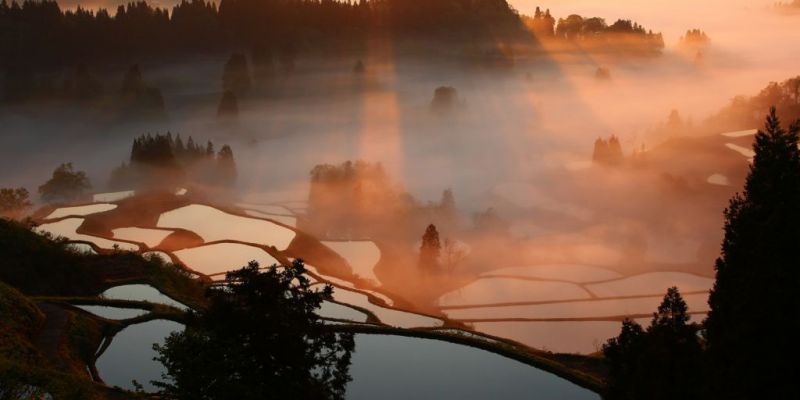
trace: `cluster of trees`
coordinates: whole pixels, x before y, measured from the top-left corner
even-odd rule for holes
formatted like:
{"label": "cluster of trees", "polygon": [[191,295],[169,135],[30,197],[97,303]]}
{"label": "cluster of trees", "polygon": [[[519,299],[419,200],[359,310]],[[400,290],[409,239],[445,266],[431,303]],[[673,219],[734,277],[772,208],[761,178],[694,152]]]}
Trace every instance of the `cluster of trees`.
{"label": "cluster of trees", "polygon": [[250,399],[285,398],[320,399],[345,399],[346,384],[350,381],[349,368],[354,345],[353,334],[337,332],[327,328],[316,312],[325,300],[331,300],[333,291],[329,284],[322,290],[312,290],[302,261],[297,260],[293,265],[279,268],[273,266],[262,272],[254,261],[240,270],[228,273],[224,284],[210,287],[206,293],[208,307],[189,314],[185,331],[171,333],[162,346],[156,345],[157,359],[167,368],[162,381],[153,383],[160,388],[160,396],[177,399],[218,399],[227,398]]}
{"label": "cluster of trees", "polygon": [[664,46],[662,33],[655,33],[630,20],[619,19],[610,26],[603,18],[595,17],[585,17],[575,14],[556,20],[551,14],[549,9],[544,11],[537,7],[533,17],[523,17],[524,24],[539,40],[560,39],[581,42],[591,45],[617,46],[624,50],[631,50],[649,52],[660,52]]}
{"label": "cluster of trees", "polygon": [[453,271],[464,259],[468,254],[468,250],[463,243],[446,238],[441,241],[439,232],[437,228],[434,224],[429,224],[426,229],[421,239],[419,251],[418,266],[421,272],[431,274]]}
{"label": "cluster of trees", "polygon": [[604,353],[610,368],[606,399],[675,398],[687,399],[700,398],[740,399],[800,397],[800,384],[797,378],[796,361],[789,355],[796,344],[796,333],[800,327],[800,319],[792,312],[800,306],[800,299],[795,293],[800,284],[800,271],[797,267],[796,252],[800,236],[800,120],[784,130],[774,107],[768,116],[765,129],[757,133],[754,146],[755,156],[743,193],[734,196],[725,212],[725,237],[722,244],[722,252],[716,263],[716,281],[709,298],[710,311],[702,326],[690,324],[685,304],[675,289],[670,290],[647,331],[631,321],[625,321],[620,336],[611,340],[604,346]]}
{"label": "cluster of trees", "polygon": [[[50,179],[38,188],[38,192],[42,201],[50,203],[71,202],[84,198],[92,187],[89,179],[84,171],[76,171],[72,163],[63,163],[54,170]],[[25,211],[32,206],[30,194],[26,188],[0,188],[0,217],[16,219],[22,216]]]}
{"label": "cluster of trees", "polygon": [[543,12],[540,7],[536,7],[535,12],[533,17],[525,16],[524,15],[523,20],[527,28],[539,39],[553,38],[555,34],[556,19],[551,14],[549,9]]}
{"label": "cluster of trees", "polygon": [[28,190],[21,187],[19,188],[0,188],[0,217],[16,219],[27,209],[32,206]]}
{"label": "cluster of trees", "polygon": [[43,201],[51,203],[62,202],[70,202],[80,199],[85,196],[92,187],[89,179],[84,171],[76,171],[72,163],[64,163],[57,167],[54,171],[51,178],[38,188],[39,195]]}
{"label": "cluster of trees", "polygon": [[792,12],[797,10],[800,9],[800,0],[795,0],[792,2],[779,2],[775,4],[776,8],[780,10],[792,11]]}
{"label": "cluster of trees", "polygon": [[738,96],[731,100],[730,104],[705,121],[706,130],[720,132],[737,130],[752,129],[760,124],[761,115],[765,114],[770,108],[774,106],[780,119],[786,121],[793,121],[800,113],[800,75],[779,83],[771,82],[755,96]]}
{"label": "cluster of trees", "polygon": [[233,186],[237,177],[237,169],[232,149],[226,144],[219,151],[215,151],[214,144],[209,140],[206,145],[198,145],[190,135],[185,144],[179,133],[175,138],[169,132],[164,135],[159,134],[153,135],[147,134],[134,139],[129,160],[113,170],[111,175],[110,186],[115,189],[124,189],[148,187],[172,187],[185,182],[215,186]]}
{"label": "cluster of trees", "polygon": [[620,335],[609,340],[603,347],[603,354],[610,368],[604,399],[702,399],[702,345],[698,332],[700,328],[697,324],[691,323],[688,308],[676,287],[669,289],[657,311],[653,316],[650,326],[645,330],[637,322],[627,319],[623,322]]}
{"label": "cluster of trees", "polygon": [[307,224],[305,228],[323,237],[345,239],[355,237],[373,237],[385,234],[406,239],[417,240],[418,230],[432,221],[449,226],[457,223],[457,213],[454,196],[452,190],[443,190],[441,201],[424,204],[419,202],[392,181],[380,163],[371,163],[359,160],[354,162],[348,161],[338,165],[323,164],[315,166],[310,173],[309,206]]}
{"label": "cluster of trees", "polygon": [[348,161],[338,165],[323,164],[315,166],[310,173],[311,183],[309,194],[309,218],[317,227],[318,232],[331,237],[345,237],[367,235],[375,229],[379,229],[390,220],[410,215],[414,206],[414,202],[410,195],[400,190],[391,180],[380,163],[371,163],[358,160],[354,162]]}
{"label": "cluster of trees", "polygon": [[146,57],[250,47],[277,56],[301,47],[322,45],[330,42],[353,43],[365,40],[368,34],[382,34],[402,36],[419,34],[452,36],[465,34],[490,38],[489,33],[508,32],[520,34],[522,30],[518,14],[503,0],[360,0],[356,2],[327,0],[221,0],[218,6],[207,0],[183,0],[170,10],[153,6],[142,0],[121,5],[113,12],[103,9],[95,12],[81,8],[63,11],[55,0],[26,0],[22,2],[2,0],[0,4],[0,64],[11,65],[35,64],[60,65],[110,58],[131,60]]}
{"label": "cluster of trees", "polygon": [[598,138],[595,142],[592,157],[592,161],[594,164],[608,166],[619,166],[623,164],[624,160],[624,156],[620,141],[615,135],[611,135],[608,139]]}
{"label": "cluster of trees", "polygon": [[680,42],[682,45],[695,46],[702,46],[706,45],[710,43],[710,39],[707,34],[703,31],[699,29],[690,29],[692,30],[687,30],[686,34],[680,38]]}
{"label": "cluster of trees", "polygon": [[16,103],[34,100],[61,100],[69,102],[76,102],[82,106],[93,104],[104,107],[110,107],[111,112],[123,118],[134,119],[152,119],[161,120],[167,117],[161,90],[145,82],[138,64],[131,66],[124,75],[120,86],[108,89],[98,80],[84,64],[79,65],[63,74],[54,74],[50,72],[42,72],[26,66],[8,66],[5,72],[1,101]]}

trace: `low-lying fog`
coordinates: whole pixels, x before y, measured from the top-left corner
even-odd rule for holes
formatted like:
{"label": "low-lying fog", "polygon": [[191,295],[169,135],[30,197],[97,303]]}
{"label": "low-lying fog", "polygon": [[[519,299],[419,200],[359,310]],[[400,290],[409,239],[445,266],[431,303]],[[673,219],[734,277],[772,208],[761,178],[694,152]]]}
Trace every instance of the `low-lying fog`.
{"label": "low-lying fog", "polygon": [[[667,138],[648,133],[675,108],[686,119],[701,121],[738,94],[755,94],[770,81],[781,81],[797,74],[800,37],[796,19],[771,12],[768,1],[617,1],[613,2],[520,0],[510,2],[522,12],[531,15],[536,4],[550,9],[556,18],[574,14],[605,17],[609,23],[619,18],[633,19],[651,30],[664,32],[665,54],[654,58],[620,58],[612,55],[552,54],[517,59],[514,68],[487,68],[449,59],[423,59],[400,54],[386,44],[375,43],[364,60],[367,74],[355,79],[352,71],[357,58],[338,60],[323,56],[299,57],[294,75],[280,77],[265,84],[266,96],[239,99],[240,113],[235,122],[220,122],[215,115],[221,94],[221,74],[228,55],[211,56],[180,64],[156,65],[140,60],[145,81],[163,90],[169,122],[123,125],[110,123],[100,117],[77,117],[74,109],[43,106],[35,110],[6,106],[0,109],[0,181],[5,186],[25,186],[33,192],[59,163],[71,161],[88,173],[97,191],[103,191],[112,168],[127,160],[134,135],[167,131],[232,146],[239,171],[238,190],[253,198],[304,199],[307,195],[308,175],[313,165],[359,159],[381,162],[394,179],[420,201],[438,200],[443,189],[453,188],[460,212],[467,215],[494,205],[518,225],[549,230],[558,225],[556,217],[546,223],[520,210],[532,206],[562,214],[592,226],[580,234],[613,239],[632,221],[646,225],[677,214],[696,212],[701,224],[675,223],[668,228],[651,225],[652,236],[673,236],[673,241],[660,258],[694,259],[700,246],[708,247],[708,256],[718,249],[724,195],[713,203],[689,206],[676,204],[645,183],[658,177],[588,169],[595,138],[619,135],[626,155],[643,144],[652,149]],[[706,31],[712,42],[701,63],[676,47],[680,34],[695,27]],[[459,104],[450,113],[434,114],[429,107],[435,87],[452,86],[458,90]],[[127,66],[88,66],[110,91],[119,86]],[[598,67],[608,67],[612,80],[599,82],[594,75]],[[604,210],[625,208],[626,219],[605,216]],[[543,251],[560,243],[556,238],[542,244]],[[711,256],[702,259],[710,270]],[[708,165],[708,176],[718,172]],[[626,231],[639,234],[640,226]]]}

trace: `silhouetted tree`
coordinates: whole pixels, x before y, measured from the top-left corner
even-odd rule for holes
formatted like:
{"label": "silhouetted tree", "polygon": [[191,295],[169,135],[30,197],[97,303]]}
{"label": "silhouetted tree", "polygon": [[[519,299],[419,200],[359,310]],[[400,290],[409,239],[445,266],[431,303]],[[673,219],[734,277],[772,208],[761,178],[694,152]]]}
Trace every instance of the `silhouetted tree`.
{"label": "silhouetted tree", "polygon": [[653,318],[650,326],[644,333],[640,326],[633,321],[625,320],[620,335],[610,340],[602,348],[609,370],[606,399],[702,399],[703,365],[703,349],[697,334],[699,327],[695,324],[689,322],[688,308],[676,287],[671,287],[668,291]]}
{"label": "silhouetted tree", "polygon": [[241,95],[245,94],[251,87],[251,80],[249,67],[245,55],[240,53],[236,53],[231,56],[225,65],[223,75],[223,82],[222,87],[225,92],[233,92],[234,94]]}
{"label": "silhouetted tree", "polygon": [[523,18],[523,20],[536,37],[540,39],[545,39],[553,37],[555,34],[555,25],[556,21],[554,17],[550,14],[550,10],[548,8],[546,11],[542,12],[540,8],[536,7],[533,18]]}
{"label": "silhouetted tree", "polygon": [[429,271],[438,269],[441,250],[442,246],[440,241],[439,234],[436,228],[433,224],[429,224],[422,238],[419,255],[419,262],[418,264],[421,269]]}
{"label": "silhouetted tree", "polygon": [[620,334],[616,337],[610,339],[603,347],[604,360],[609,369],[604,396],[605,399],[613,400],[620,399],[632,399],[634,388],[637,384],[637,377],[641,356],[645,347],[644,330],[637,322],[627,318],[623,321]]}
{"label": "silhouetted tree", "polygon": [[702,46],[706,45],[710,43],[710,39],[705,32],[699,29],[692,29],[687,31],[685,35],[681,37],[679,41],[681,45],[686,46]]}
{"label": "silhouetted tree", "polygon": [[136,117],[161,119],[166,116],[165,106],[162,94],[159,89],[146,84],[143,79],[141,71],[138,65],[133,65],[125,74],[121,88],[121,104],[123,116],[130,118]]}
{"label": "silhouetted tree", "polygon": [[65,163],[56,168],[53,173],[51,178],[45,184],[41,185],[38,189],[39,194],[43,201],[48,202],[66,202],[73,201],[83,196],[92,186],[84,171],[75,171],[72,163]]}
{"label": "silhouetted tree", "polygon": [[800,116],[800,75],[779,83],[771,82],[756,95],[751,97],[745,96],[738,96],[731,100],[730,104],[708,120],[706,123],[710,129],[723,132],[728,131],[750,129],[761,125],[763,115],[769,112],[771,107],[775,107],[777,115],[783,121],[793,121]]}
{"label": "silhouetted tree", "polygon": [[216,161],[220,184],[228,186],[232,186],[235,182],[237,177],[237,170],[232,149],[227,145],[223,145],[217,155]]}
{"label": "silhouetted tree", "polygon": [[0,188],[0,217],[5,217],[16,218],[26,209],[32,206],[29,197],[29,192],[24,188]]}
{"label": "silhouetted tree", "polygon": [[207,290],[208,308],[191,314],[185,331],[172,333],[163,346],[153,345],[166,369],[162,382],[154,382],[164,397],[178,399],[290,399],[343,399],[346,385],[349,380],[349,366],[354,344],[353,334],[335,332],[324,325],[316,313],[324,301],[332,298],[333,288],[326,285],[323,290],[312,290],[302,261],[295,261],[292,266],[281,268],[272,267],[261,273],[257,263],[253,262],[240,270],[226,274],[225,284]]}
{"label": "silhouetted tree", "polygon": [[800,298],[796,293],[800,283],[800,269],[797,264],[797,250],[800,245],[800,152],[798,148],[799,120],[787,130],[782,128],[774,106],[766,120],[765,128],[756,133],[754,147],[755,154],[743,193],[734,196],[725,212],[725,237],[722,244],[722,253],[716,263],[716,282],[709,299],[710,311],[706,324],[711,377],[711,393],[718,398],[735,399],[774,398],[800,398],[800,382],[791,352],[796,343],[796,332],[800,331],[800,319],[791,315],[800,307]]}
{"label": "silhouetted tree", "polygon": [[239,111],[237,98],[234,92],[228,90],[224,92],[222,96],[218,107],[217,116],[220,117],[233,117],[237,116]]}
{"label": "silhouetted tree", "polygon": [[618,166],[624,164],[624,156],[619,139],[615,135],[611,135],[608,140],[600,138],[596,139],[592,158],[593,163],[608,166]]}

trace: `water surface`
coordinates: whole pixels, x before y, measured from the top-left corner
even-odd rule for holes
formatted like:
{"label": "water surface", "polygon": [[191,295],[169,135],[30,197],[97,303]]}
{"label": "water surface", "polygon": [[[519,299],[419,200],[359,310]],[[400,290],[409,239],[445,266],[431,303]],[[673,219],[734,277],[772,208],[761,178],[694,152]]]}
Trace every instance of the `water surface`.
{"label": "water surface", "polygon": [[351,400],[370,399],[436,399],[440,400],[459,399],[532,399],[543,400],[568,399],[572,400],[599,399],[598,395],[557,376],[505,357],[479,349],[436,340],[384,335],[361,335],[356,335],[356,344],[350,371],[353,379],[348,386],[346,398]]}

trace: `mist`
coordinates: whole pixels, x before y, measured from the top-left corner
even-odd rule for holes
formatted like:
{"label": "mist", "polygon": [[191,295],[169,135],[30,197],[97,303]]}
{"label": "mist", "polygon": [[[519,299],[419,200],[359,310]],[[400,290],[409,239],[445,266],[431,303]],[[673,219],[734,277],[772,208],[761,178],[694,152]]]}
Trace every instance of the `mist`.
{"label": "mist", "polygon": [[[454,190],[459,223],[442,229],[442,236],[466,242],[472,250],[450,279],[455,289],[490,269],[532,264],[587,264],[629,273],[668,270],[710,276],[722,236],[722,212],[730,196],[742,187],[748,159],[720,145],[707,159],[681,159],[686,154],[662,144],[680,135],[660,129],[673,109],[697,127],[737,95],[755,95],[768,83],[796,76],[800,41],[797,19],[773,12],[768,1],[570,1],[518,0],[510,2],[523,14],[532,14],[535,7],[549,8],[557,19],[573,14],[603,17],[610,24],[618,18],[631,19],[663,35],[666,49],[657,57],[621,56],[615,53],[570,52],[544,47],[542,51],[514,58],[513,66],[489,66],[454,56],[461,49],[427,57],[377,39],[361,54],[304,54],[297,58],[295,72],[262,82],[253,94],[239,98],[238,117],[229,121],[216,117],[222,90],[223,67],[230,54],[211,54],[181,61],[139,62],[146,82],[162,90],[167,118],[159,121],[117,121],[100,111],[43,103],[35,107],[9,106],[0,107],[0,147],[6,150],[0,162],[0,181],[5,186],[24,186],[34,192],[58,164],[69,161],[88,173],[96,192],[105,192],[111,169],[128,160],[131,140],[140,134],[169,132],[233,147],[239,176],[235,188],[238,199],[252,204],[309,199],[309,173],[315,165],[359,160],[381,163],[393,183],[422,204],[439,201],[444,189]],[[594,139],[617,136],[626,157],[643,148],[652,164],[645,168],[620,169],[592,165]],[[404,288],[399,283],[405,275],[383,266],[384,285],[400,293],[420,309],[429,310],[438,293],[422,293],[429,288]],[[473,231],[473,214],[492,208],[508,225],[508,236]],[[117,90],[129,65],[107,65],[91,70],[109,91]],[[677,41],[688,29],[702,29],[712,40],[701,54],[681,48]],[[438,87],[455,87],[458,97],[446,111],[435,111],[430,105]],[[115,8],[116,2],[63,2],[64,7]],[[728,185],[710,185],[706,179],[715,174],[725,175]],[[355,77],[352,68],[360,59],[366,68],[363,76]],[[724,133],[699,129],[686,134],[707,137]],[[608,69],[610,80],[597,79],[598,68]],[[410,240],[392,245],[412,249],[417,242]],[[422,236],[425,225],[413,228]],[[746,138],[736,142],[749,148]]]}

